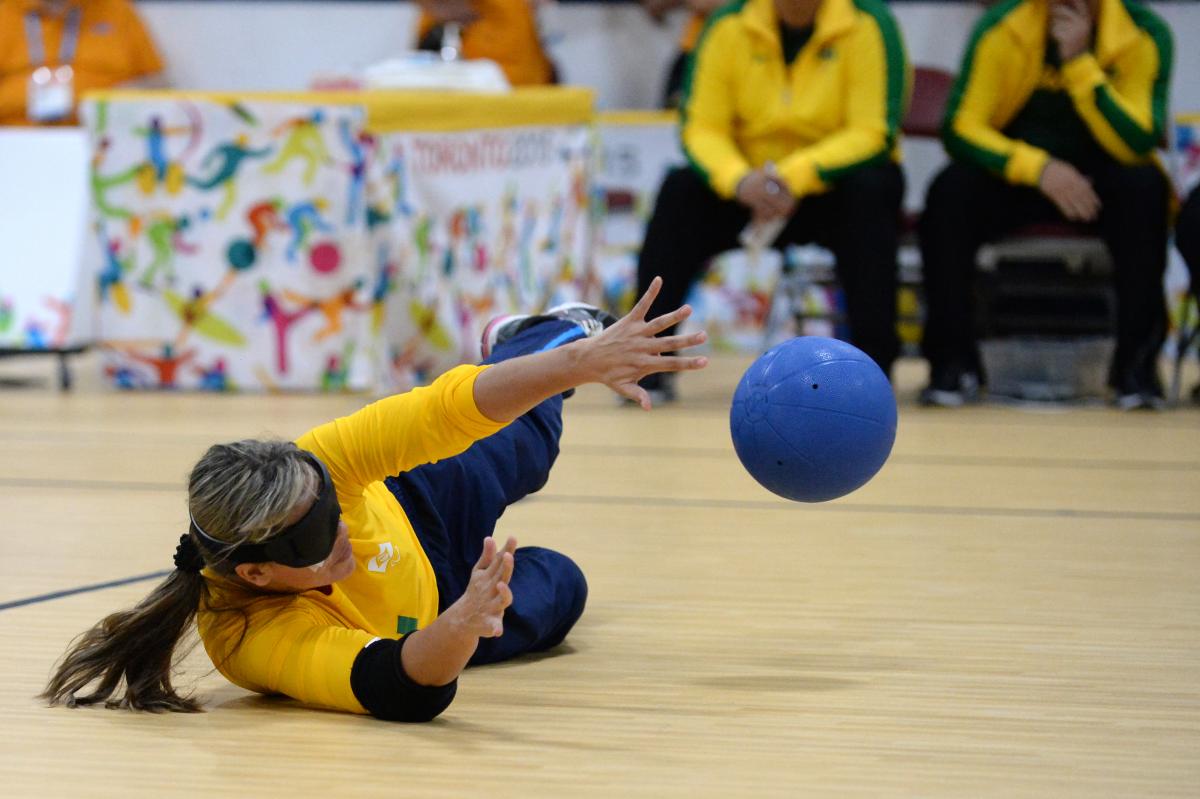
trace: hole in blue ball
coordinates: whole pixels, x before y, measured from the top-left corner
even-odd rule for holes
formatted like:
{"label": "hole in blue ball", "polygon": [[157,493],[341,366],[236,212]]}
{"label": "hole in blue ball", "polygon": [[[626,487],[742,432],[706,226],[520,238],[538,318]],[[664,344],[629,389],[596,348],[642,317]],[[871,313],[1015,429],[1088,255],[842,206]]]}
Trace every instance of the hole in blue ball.
{"label": "hole in blue ball", "polygon": [[811,385],[814,390],[818,389],[819,385],[820,384],[815,383]]}

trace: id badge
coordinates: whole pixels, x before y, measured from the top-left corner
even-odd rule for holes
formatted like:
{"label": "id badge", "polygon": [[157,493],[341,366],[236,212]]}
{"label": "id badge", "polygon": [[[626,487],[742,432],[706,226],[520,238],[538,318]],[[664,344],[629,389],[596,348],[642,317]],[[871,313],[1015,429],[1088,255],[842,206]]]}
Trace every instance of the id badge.
{"label": "id badge", "polygon": [[59,121],[71,116],[74,104],[73,70],[68,64],[52,69],[43,65],[33,72],[28,82],[27,101],[28,115],[30,119],[39,122],[48,122]]}

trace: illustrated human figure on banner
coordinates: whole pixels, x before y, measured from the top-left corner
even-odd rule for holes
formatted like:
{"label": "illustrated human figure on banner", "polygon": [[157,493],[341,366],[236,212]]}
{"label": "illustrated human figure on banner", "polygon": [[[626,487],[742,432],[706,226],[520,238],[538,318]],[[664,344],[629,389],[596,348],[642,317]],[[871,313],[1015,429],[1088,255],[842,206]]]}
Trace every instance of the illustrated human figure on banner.
{"label": "illustrated human figure on banner", "polygon": [[139,279],[139,286],[151,289],[159,272],[163,272],[167,284],[173,284],[177,278],[174,267],[175,255],[179,253],[194,254],[199,251],[198,245],[186,241],[183,237],[191,226],[191,219],[185,214],[177,217],[160,213],[151,217],[146,228],[146,238],[153,251],[153,259]]}
{"label": "illustrated human figure on banner", "polygon": [[202,191],[211,191],[219,188],[223,189],[224,196],[215,213],[217,219],[224,219],[236,201],[236,175],[243,163],[249,159],[260,159],[268,157],[274,151],[269,146],[256,149],[249,148],[249,136],[240,133],[233,141],[220,144],[208,152],[201,161],[200,170],[209,170],[214,163],[211,174],[207,178],[187,177],[188,184]]}
{"label": "illustrated human figure on banner", "polygon": [[150,366],[157,376],[157,388],[175,388],[176,380],[180,369],[196,357],[198,351],[191,349],[177,354],[173,345],[168,343],[161,346],[161,354],[156,356],[144,354],[131,347],[125,349],[126,356],[134,361]]}
{"label": "illustrated human figure on banner", "polygon": [[302,178],[305,187],[312,184],[320,167],[330,162],[330,156],[322,135],[321,126],[325,119],[324,111],[317,109],[308,116],[289,120],[273,130],[271,135],[276,136],[285,133],[286,137],[275,159],[263,167],[263,172],[270,174],[279,174],[294,160],[301,160],[304,166]]}
{"label": "illustrated human figure on banner", "polygon": [[252,205],[245,213],[245,217],[253,232],[251,243],[256,252],[263,247],[270,232],[275,231],[285,232],[291,229],[289,225],[280,216],[283,206],[282,198],[275,197]]}
{"label": "illustrated human figure on banner", "polygon": [[[187,182],[182,163],[192,154],[199,145],[203,132],[203,126],[197,111],[185,103],[181,108],[188,117],[188,124],[175,127],[167,127],[160,116],[152,116],[145,127],[134,128],[132,132],[145,140],[146,161],[136,170],[139,189],[146,195],[152,194],[158,186],[164,185],[169,195],[177,195]],[[172,161],[167,154],[167,138],[184,134],[189,137],[178,159]]]}
{"label": "illustrated human figure on banner", "polygon": [[362,279],[356,279],[352,284],[337,290],[329,296],[322,298],[311,297],[288,289],[283,290],[282,295],[288,302],[317,311],[324,317],[325,325],[313,335],[313,342],[320,342],[335,334],[343,331],[343,316],[348,312],[368,311],[370,304],[358,301],[364,284]]}
{"label": "illustrated human figure on banner", "polygon": [[294,261],[300,252],[308,249],[310,238],[314,231],[330,234],[334,233],[334,226],[322,217],[321,213],[328,208],[328,201],[322,197],[291,205],[285,215],[286,222],[292,234],[292,238],[287,248],[287,257],[289,261]]}
{"label": "illustrated human figure on banner", "polygon": [[346,226],[354,225],[358,220],[365,200],[367,165],[376,145],[375,138],[364,130],[354,131],[348,119],[341,119],[338,126],[339,136],[351,159],[346,166],[350,176],[350,182],[345,221]]}
{"label": "illustrated human figure on banner", "polygon": [[121,257],[122,245],[120,239],[108,238],[101,228],[100,237],[104,254],[104,262],[98,274],[98,294],[100,302],[104,303],[110,295],[119,311],[127,315],[131,309],[131,298],[123,279],[133,270],[132,256]]}

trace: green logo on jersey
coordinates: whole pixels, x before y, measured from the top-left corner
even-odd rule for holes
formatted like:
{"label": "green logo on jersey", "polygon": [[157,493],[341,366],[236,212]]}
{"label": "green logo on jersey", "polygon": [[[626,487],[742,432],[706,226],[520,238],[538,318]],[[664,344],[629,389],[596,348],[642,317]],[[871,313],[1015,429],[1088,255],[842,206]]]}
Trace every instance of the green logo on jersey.
{"label": "green logo on jersey", "polygon": [[397,634],[403,635],[413,632],[417,630],[417,619],[405,616],[397,616]]}

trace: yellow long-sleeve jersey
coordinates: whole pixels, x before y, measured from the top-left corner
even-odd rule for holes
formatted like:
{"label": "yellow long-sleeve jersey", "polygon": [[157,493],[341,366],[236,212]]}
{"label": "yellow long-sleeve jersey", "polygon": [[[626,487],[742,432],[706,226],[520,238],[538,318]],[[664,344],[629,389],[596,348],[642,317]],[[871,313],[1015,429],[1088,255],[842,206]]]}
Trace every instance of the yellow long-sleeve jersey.
{"label": "yellow long-sleeve jersey", "polygon": [[903,44],[893,17],[880,0],[825,0],[817,11],[812,37],[789,66],[784,59],[773,0],[739,0],[712,14],[694,53],[685,81],[681,112],[682,144],[690,162],[721,197],[732,198],[741,179],[750,171],[771,162],[796,196],[823,192],[841,176],[860,166],[890,158],[899,160],[898,133],[907,100],[909,72]]}
{"label": "yellow long-sleeve jersey", "polygon": [[439,377],[430,386],[375,402],[349,416],[321,425],[298,438],[295,444],[319,457],[328,468],[347,525],[356,565],[351,576],[326,589],[286,595],[266,595],[248,591],[206,569],[211,602],[200,609],[196,620],[204,647],[220,672],[233,683],[254,692],[283,694],[312,705],[366,713],[351,688],[351,669],[358,654],[375,638],[396,638],[429,624],[438,614],[438,592],[434,572],[406,514],[381,480],[419,465],[455,455],[504,426],[483,416],[474,402],[474,381],[484,367],[460,366]]}
{"label": "yellow long-sleeve jersey", "polygon": [[[989,9],[976,25],[964,55],[962,68],[948,104],[943,130],[943,141],[952,157],[978,164],[1015,184],[1036,185],[1050,156],[1045,150],[1002,133],[1044,81],[1049,10],[1049,0],[1006,0]],[[1163,134],[1173,49],[1169,28],[1157,15],[1139,4],[1125,0],[1100,0],[1092,49],[1061,65],[1057,78],[1097,143],[1117,161],[1127,164],[1149,163]]]}

